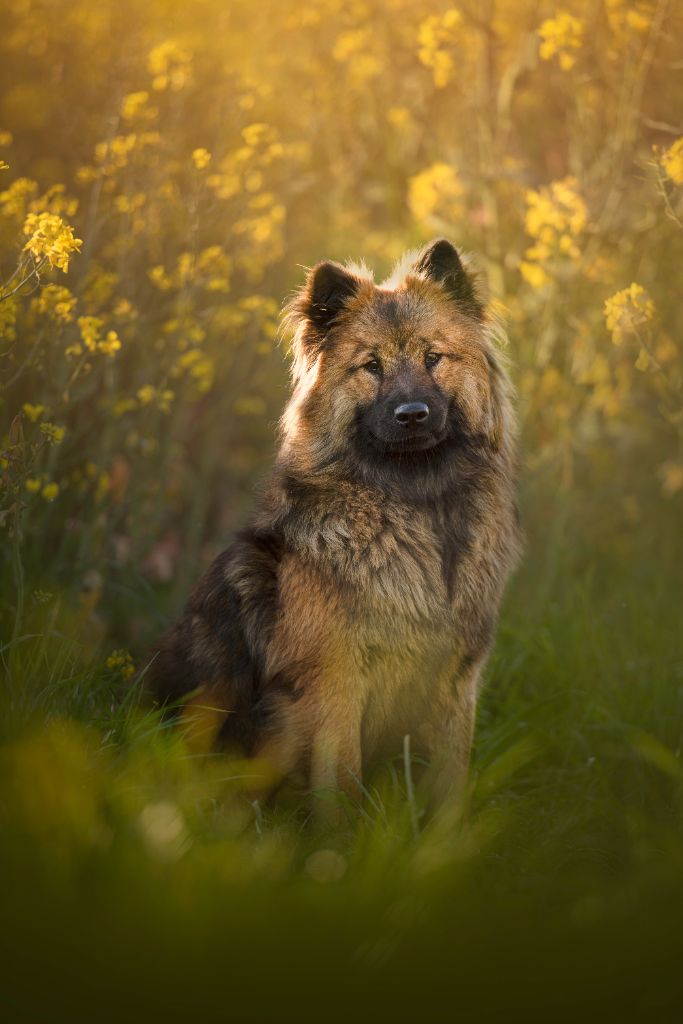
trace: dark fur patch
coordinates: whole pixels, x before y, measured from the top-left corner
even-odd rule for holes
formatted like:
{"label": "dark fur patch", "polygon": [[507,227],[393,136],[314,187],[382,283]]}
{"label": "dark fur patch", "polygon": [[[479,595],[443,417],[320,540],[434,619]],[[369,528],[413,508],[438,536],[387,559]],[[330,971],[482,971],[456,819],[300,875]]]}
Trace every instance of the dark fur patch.
{"label": "dark fur patch", "polygon": [[[208,687],[229,712],[220,733],[220,741],[227,745],[238,745],[248,752],[253,749],[258,724],[253,712],[267,685],[265,658],[277,611],[277,568],[283,552],[282,539],[273,531],[252,529],[238,533],[232,546],[216,558],[191,594],[182,617],[160,641],[147,682],[152,694],[161,705],[182,705],[183,700],[202,687]],[[281,689],[283,680],[276,680],[275,686]]]}

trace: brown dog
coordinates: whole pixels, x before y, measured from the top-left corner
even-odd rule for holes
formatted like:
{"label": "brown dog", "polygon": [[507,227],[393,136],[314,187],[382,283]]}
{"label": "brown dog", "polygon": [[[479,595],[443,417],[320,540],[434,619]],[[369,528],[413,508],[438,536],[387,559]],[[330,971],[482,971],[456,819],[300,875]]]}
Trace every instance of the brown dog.
{"label": "brown dog", "polygon": [[339,787],[353,793],[367,764],[379,756],[399,752],[404,735],[430,756],[438,795],[459,787],[465,777],[471,745],[478,682],[492,639],[505,581],[518,555],[515,436],[509,384],[492,339],[493,326],[453,245],[438,239],[402,272],[378,287],[365,271],[325,261],[314,268],[286,314],[294,331],[293,393],[282,420],[282,443],[275,467],[252,524],[211,566],[191,596],[183,616],[162,641],[153,668],[156,693],[164,703],[187,698],[222,709],[218,741],[268,760],[279,778],[303,767],[313,790]]}

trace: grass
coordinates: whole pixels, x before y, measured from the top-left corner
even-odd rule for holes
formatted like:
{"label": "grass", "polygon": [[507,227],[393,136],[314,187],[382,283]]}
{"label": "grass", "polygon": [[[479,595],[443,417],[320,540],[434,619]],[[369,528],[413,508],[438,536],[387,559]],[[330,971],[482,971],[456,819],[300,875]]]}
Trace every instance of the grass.
{"label": "grass", "polygon": [[426,821],[405,748],[367,786],[363,807],[350,808],[345,828],[327,832],[314,829],[300,800],[272,810],[250,802],[248,765],[191,754],[176,731],[139,704],[136,688],[104,669],[77,628],[82,606],[38,606],[31,627],[3,648],[6,681],[0,785],[3,982],[0,1003],[11,1021],[227,1019],[242,1021],[368,1019],[513,1019],[616,1018],[673,1021],[680,992],[678,962],[683,886],[683,663],[679,597],[680,544],[676,520],[660,511],[648,529],[597,528],[559,500],[527,493],[529,551],[508,595],[480,711],[468,806]]}

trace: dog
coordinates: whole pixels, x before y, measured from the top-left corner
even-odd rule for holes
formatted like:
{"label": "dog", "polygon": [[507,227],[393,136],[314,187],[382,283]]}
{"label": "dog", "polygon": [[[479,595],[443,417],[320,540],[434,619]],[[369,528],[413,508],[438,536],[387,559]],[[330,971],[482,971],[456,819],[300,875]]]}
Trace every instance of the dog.
{"label": "dog", "polygon": [[152,668],[153,689],[159,702],[218,708],[212,722],[212,741],[268,764],[277,780],[302,771],[312,791],[339,790],[357,798],[367,768],[380,759],[400,752],[404,736],[430,760],[431,790],[439,802],[461,791],[468,770],[479,681],[492,643],[504,585],[519,556],[516,435],[511,386],[496,342],[497,333],[467,260],[445,238],[406,258],[387,281],[377,286],[366,267],[326,261],[315,266],[285,312],[292,335],[292,394],[282,418],[279,453],[250,524],[213,563],[191,594],[183,615],[160,641]]}

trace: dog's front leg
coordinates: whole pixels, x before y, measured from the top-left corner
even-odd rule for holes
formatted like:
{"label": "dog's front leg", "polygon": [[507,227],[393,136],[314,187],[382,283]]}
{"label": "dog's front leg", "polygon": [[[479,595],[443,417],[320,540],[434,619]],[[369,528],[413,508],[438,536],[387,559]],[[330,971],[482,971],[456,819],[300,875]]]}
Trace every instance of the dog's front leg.
{"label": "dog's front leg", "polygon": [[463,794],[467,780],[474,730],[478,682],[485,659],[481,659],[458,671],[455,680],[448,671],[442,674],[435,689],[430,716],[422,732],[430,753],[431,763],[427,778],[430,802],[437,807],[458,802]]}
{"label": "dog's front leg", "polygon": [[360,720],[354,715],[345,720],[325,721],[321,724],[314,737],[311,761],[311,791],[316,792],[327,790],[339,790],[354,798],[359,797],[361,778]]}

